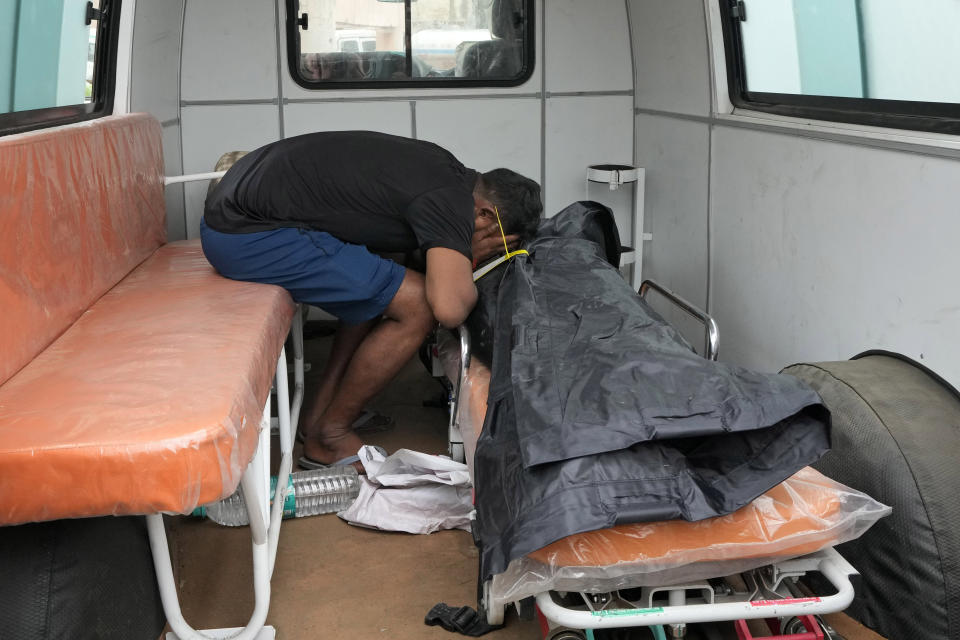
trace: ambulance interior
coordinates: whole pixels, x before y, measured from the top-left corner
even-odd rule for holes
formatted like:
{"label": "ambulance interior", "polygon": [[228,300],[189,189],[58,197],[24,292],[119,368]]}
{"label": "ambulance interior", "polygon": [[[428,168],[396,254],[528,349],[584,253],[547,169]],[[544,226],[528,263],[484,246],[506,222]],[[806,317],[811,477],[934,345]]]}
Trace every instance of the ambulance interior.
{"label": "ambulance interior", "polygon": [[[445,621],[508,639],[583,640],[610,638],[960,639],[960,471],[960,288],[960,78],[949,62],[959,55],[960,6],[953,0],[900,4],[873,0],[47,0],[0,0],[0,310],[0,553],[0,638],[258,638],[442,638],[457,634],[423,620],[438,602],[453,606]],[[596,547],[608,567],[627,564],[624,538],[586,531],[566,548],[533,552],[499,578],[481,575],[482,548],[462,527],[418,535],[352,525],[332,513],[282,520],[269,480],[285,491],[300,452],[295,426],[328,356],[337,319],[318,308],[294,304],[282,290],[222,280],[204,260],[198,241],[205,198],[240,152],[311,132],[369,130],[434,142],[479,172],[505,166],[539,182],[548,219],[582,201],[602,204],[619,233],[613,272],[706,363],[798,377],[821,395],[833,450],[781,485],[759,497],[779,506],[811,491],[830,505],[789,523],[798,526],[860,509],[842,537],[814,536],[748,555],[758,561],[622,582],[599,582],[575,562],[568,576],[555,566],[565,551]],[[502,367],[478,359],[480,335],[442,329],[368,407],[364,443],[452,458],[472,482]],[[730,559],[725,544],[744,539],[743,528],[680,542],[690,529],[754,517],[739,511],[697,524],[670,519],[632,534],[642,557],[662,539],[666,556],[684,549],[697,563]],[[192,513],[241,491],[252,525],[229,527]]]}

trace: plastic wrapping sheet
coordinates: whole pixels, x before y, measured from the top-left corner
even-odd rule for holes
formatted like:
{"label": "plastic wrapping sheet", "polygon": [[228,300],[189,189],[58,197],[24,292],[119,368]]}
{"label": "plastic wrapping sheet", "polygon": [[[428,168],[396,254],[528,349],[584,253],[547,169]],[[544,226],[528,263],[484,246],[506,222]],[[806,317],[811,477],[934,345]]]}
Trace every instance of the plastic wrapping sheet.
{"label": "plastic wrapping sheet", "polygon": [[[606,591],[637,586],[658,586],[733,574],[858,538],[876,521],[891,510],[866,495],[835,482],[808,467],[732,514],[695,522],[679,520],[624,525],[569,536],[510,563],[505,572],[492,576],[491,598],[504,604],[547,590],[572,591]],[[476,444],[485,418],[491,371],[474,358],[461,388],[458,419],[471,472]],[[438,352],[446,375],[455,382],[459,371],[459,342],[449,334],[442,334]]]}
{"label": "plastic wrapping sheet", "polygon": [[261,418],[275,368],[293,313],[293,303],[283,288],[233,281],[218,276],[204,258],[198,242],[166,244],[91,307],[64,334],[0,388],[0,525],[73,517],[168,512],[188,513],[195,507],[232,493],[256,449]]}
{"label": "plastic wrapping sheet", "polygon": [[523,254],[504,266],[496,296],[490,390],[485,421],[473,459],[477,514],[473,531],[481,551],[481,579],[505,571],[510,562],[569,535],[630,523],[681,519],[693,521],[730,514],[818,459],[829,447],[829,414],[814,391],[792,376],[765,374],[701,358],[665,320],[646,305],[608,260],[606,251],[585,233],[585,224],[559,225],[557,221],[589,215],[600,206],[577,202],[543,223]]}
{"label": "plastic wrapping sheet", "polygon": [[765,565],[775,560],[795,557],[857,538],[879,519],[890,513],[890,509],[862,493],[835,482],[809,468],[805,468],[745,507],[731,514],[698,522],[676,521],[633,524],[569,536],[510,563],[506,571],[493,577],[490,596],[501,602],[510,602],[548,590],[602,592],[637,586],[660,586],[729,575]]}
{"label": "plastic wrapping sheet", "polygon": [[[477,441],[484,422],[490,383],[490,369],[474,358],[461,385],[461,397],[458,407],[457,421],[463,439],[466,463],[469,470],[471,481],[473,477],[473,467]],[[460,349],[458,340],[446,331],[441,331],[438,347],[439,355],[444,372],[448,379],[456,384],[460,366]]]}
{"label": "plastic wrapping sheet", "polygon": [[165,239],[161,125],[151,116],[138,114],[104,118],[67,127],[0,138],[0,316],[0,385],[66,330],[85,309],[152,253]]}

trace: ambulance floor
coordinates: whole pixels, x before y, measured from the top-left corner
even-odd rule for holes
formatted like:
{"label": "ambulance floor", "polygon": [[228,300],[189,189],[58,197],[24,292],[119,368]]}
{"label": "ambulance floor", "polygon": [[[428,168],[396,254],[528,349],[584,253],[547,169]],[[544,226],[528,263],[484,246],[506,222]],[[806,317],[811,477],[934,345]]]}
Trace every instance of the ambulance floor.
{"label": "ambulance floor", "polygon": [[[276,628],[278,640],[351,639],[427,640],[458,637],[437,627],[425,626],[423,617],[435,603],[476,606],[477,551],[468,532],[444,531],[424,536],[376,531],[348,525],[334,514],[285,521],[282,526],[267,623]],[[253,607],[252,574],[249,530],[244,527],[234,529],[191,518],[168,518],[169,535],[182,607],[186,620],[196,629],[245,626]],[[424,400],[442,399],[442,388],[415,358],[372,404],[373,408],[393,417],[396,423],[390,431],[364,436],[369,443],[383,446],[389,453],[402,447],[430,453],[446,453],[446,409],[424,406]],[[511,607],[504,628],[487,635],[492,640],[536,640],[542,637],[536,621],[520,621]],[[329,350],[329,336],[306,340],[306,357],[312,368],[307,374],[307,398]],[[883,639],[844,615],[829,618],[838,632],[848,640],[879,640]],[[690,628],[687,639],[736,638],[732,624],[722,624],[711,632]],[[648,630],[637,629],[635,638],[653,638]],[[295,449],[295,460],[300,455],[300,446]],[[279,448],[275,437],[272,450]]]}

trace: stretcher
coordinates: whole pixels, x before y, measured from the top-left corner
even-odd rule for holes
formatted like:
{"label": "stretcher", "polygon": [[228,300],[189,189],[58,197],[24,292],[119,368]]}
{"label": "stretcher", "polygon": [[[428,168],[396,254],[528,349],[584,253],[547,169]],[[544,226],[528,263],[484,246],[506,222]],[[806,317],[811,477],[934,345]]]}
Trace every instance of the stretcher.
{"label": "stretcher", "polygon": [[[479,610],[490,625],[502,624],[506,607],[513,604],[523,616],[536,611],[545,640],[585,640],[594,637],[595,630],[648,626],[655,638],[684,638],[687,624],[734,621],[739,638],[751,637],[745,620],[767,618],[774,633],[801,632],[780,636],[797,640],[831,637],[818,616],[844,610],[854,598],[850,577],[857,572],[832,546],[859,535],[889,509],[871,501],[857,516],[873,510],[866,523],[849,518],[846,488],[806,468],[791,479],[731,515],[699,522],[675,521],[626,525],[570,536],[511,563],[507,571],[481,583],[478,588]],[[458,340],[451,336],[439,342],[439,358],[451,388],[449,433],[451,458],[467,461],[472,477],[474,455],[486,408],[491,371],[471,356],[470,334],[460,326]],[[704,325],[704,357],[716,360],[719,334],[713,318],[650,280],[643,282],[639,294],[645,299],[652,290]],[[825,592],[810,592],[798,579],[818,572],[830,586]]]}

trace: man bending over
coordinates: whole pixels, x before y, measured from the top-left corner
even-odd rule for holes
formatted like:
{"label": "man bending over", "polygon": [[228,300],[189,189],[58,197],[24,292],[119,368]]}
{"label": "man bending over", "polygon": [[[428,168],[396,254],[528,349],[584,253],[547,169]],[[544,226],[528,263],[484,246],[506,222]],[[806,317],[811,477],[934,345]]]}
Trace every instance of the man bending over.
{"label": "man bending over", "polygon": [[[367,402],[391,380],[414,354],[436,322],[451,328],[461,324],[476,303],[477,293],[472,278],[473,266],[505,250],[497,215],[511,248],[534,233],[543,211],[538,184],[505,168],[481,174],[463,166],[453,155],[435,144],[367,131],[315,133],[274,142],[246,155],[233,166],[206,200],[201,236],[205,256],[223,276],[233,279],[284,286],[296,301],[318,306],[340,319],[330,356],[311,406],[301,422],[305,443],[300,465],[309,468],[354,462],[362,442],[351,428]],[[425,276],[370,252],[405,252],[420,248],[426,256]]]}

